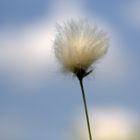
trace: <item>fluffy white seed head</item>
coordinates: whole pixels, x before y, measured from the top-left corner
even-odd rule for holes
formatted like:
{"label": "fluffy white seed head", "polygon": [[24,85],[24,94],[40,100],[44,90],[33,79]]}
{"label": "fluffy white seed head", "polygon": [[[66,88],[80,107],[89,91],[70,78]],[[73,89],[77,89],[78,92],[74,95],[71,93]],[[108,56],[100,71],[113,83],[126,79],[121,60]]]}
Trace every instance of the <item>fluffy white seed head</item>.
{"label": "fluffy white seed head", "polygon": [[82,78],[88,74],[89,70],[91,70],[96,61],[100,59],[107,51],[108,45],[108,40],[104,32],[100,31],[95,27],[90,26],[88,22],[84,20],[74,21],[75,20],[71,20],[69,21],[63,25],[57,25],[57,34],[55,39],[54,44],[55,53],[56,57],[62,66],[63,70],[69,72],[71,72],[77,76],[79,76]]}

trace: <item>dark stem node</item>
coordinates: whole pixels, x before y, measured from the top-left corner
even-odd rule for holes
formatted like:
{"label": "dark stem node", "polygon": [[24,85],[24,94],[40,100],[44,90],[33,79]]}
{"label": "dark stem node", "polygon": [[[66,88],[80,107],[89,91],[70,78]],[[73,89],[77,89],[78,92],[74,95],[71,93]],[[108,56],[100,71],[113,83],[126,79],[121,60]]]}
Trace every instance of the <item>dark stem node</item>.
{"label": "dark stem node", "polygon": [[79,80],[82,81],[84,77],[88,76],[93,70],[91,70],[87,72],[85,70],[81,69],[77,72],[76,71],[76,75]]}

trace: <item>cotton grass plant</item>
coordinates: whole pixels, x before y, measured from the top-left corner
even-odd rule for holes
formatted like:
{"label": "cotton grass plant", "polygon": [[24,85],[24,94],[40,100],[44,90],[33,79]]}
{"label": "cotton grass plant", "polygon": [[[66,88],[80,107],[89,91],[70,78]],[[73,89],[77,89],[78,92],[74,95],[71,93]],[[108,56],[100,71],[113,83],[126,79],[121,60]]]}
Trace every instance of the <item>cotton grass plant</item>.
{"label": "cotton grass plant", "polygon": [[91,132],[90,123],[89,119],[87,106],[85,93],[83,83],[83,79],[93,72],[96,62],[103,57],[106,53],[108,49],[108,39],[105,33],[97,28],[98,27],[91,26],[86,20],[82,20],[74,21],[76,20],[71,20],[61,25],[57,24],[57,33],[54,41],[53,48],[54,46],[55,55],[60,64],[62,68],[65,72],[73,74],[79,81],[81,89],[84,106],[85,113],[87,122],[88,131],[89,135],[89,139],[92,140],[92,136]]}

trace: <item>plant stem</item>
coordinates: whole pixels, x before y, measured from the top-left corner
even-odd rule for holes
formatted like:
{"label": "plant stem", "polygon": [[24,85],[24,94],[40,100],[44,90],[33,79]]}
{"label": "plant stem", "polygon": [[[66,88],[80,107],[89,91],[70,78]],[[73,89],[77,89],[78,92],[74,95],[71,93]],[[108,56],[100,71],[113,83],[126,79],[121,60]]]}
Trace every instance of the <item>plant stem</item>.
{"label": "plant stem", "polygon": [[86,117],[88,130],[89,136],[89,140],[92,140],[92,136],[91,132],[90,123],[89,119],[87,106],[85,92],[84,91],[83,80],[81,79],[79,79],[81,89],[82,93],[83,100],[85,113]]}

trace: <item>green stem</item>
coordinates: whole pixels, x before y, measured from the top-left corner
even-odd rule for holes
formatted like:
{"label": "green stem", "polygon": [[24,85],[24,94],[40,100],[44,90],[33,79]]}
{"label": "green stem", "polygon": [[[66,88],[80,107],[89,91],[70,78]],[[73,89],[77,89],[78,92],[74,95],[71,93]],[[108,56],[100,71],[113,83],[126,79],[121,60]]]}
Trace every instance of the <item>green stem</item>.
{"label": "green stem", "polygon": [[90,123],[89,119],[87,106],[85,92],[84,91],[83,80],[81,79],[79,79],[81,89],[82,93],[83,100],[85,113],[87,122],[88,131],[89,135],[89,139],[92,140],[92,136],[91,132]]}

